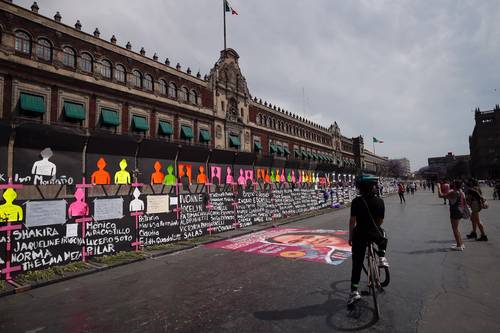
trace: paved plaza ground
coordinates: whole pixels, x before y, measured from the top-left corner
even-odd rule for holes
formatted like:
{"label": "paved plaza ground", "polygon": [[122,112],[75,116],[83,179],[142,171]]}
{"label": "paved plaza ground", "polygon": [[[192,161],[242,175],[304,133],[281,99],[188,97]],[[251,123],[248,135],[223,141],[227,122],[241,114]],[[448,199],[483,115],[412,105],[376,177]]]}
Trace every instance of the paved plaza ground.
{"label": "paved plaza ground", "polygon": [[[375,332],[500,332],[500,326],[500,201],[489,201],[490,208],[482,212],[482,219],[488,232],[489,242],[466,241],[465,252],[448,251],[453,239],[448,216],[448,208],[433,193],[419,191],[402,205],[396,196],[386,198],[386,219],[384,225],[390,237],[388,256],[391,266],[391,283],[380,297],[381,319],[374,324],[371,298],[362,299],[355,311],[348,312],[345,303],[348,295],[351,264],[350,259],[337,266],[314,262],[201,247],[108,270],[0,299],[0,332],[306,332],[364,331]],[[293,223],[286,226],[313,229],[347,229],[349,209],[341,210]],[[471,230],[470,222],[462,220],[461,230],[464,236]]]}

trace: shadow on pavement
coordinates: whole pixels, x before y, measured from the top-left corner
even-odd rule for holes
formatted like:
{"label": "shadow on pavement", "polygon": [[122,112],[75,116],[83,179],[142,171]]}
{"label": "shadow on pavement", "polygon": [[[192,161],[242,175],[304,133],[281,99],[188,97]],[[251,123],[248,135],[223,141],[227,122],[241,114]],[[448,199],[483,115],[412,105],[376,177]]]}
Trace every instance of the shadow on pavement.
{"label": "shadow on pavement", "polygon": [[403,252],[403,253],[411,255],[426,254],[441,253],[445,252],[449,252],[452,250],[448,248],[439,248],[437,249],[430,249],[413,251],[407,252]]}
{"label": "shadow on pavement", "polygon": [[[254,313],[254,317],[261,320],[270,320],[274,321],[283,320],[293,320],[302,319],[308,317],[317,317],[325,316],[326,325],[335,330],[342,331],[359,331],[373,326],[377,321],[374,311],[365,300],[360,300],[352,310],[348,310],[346,304],[350,280],[342,280],[331,284],[332,290],[322,290],[311,293],[325,295],[328,299],[320,304],[309,305],[293,308],[281,310],[259,311]],[[338,288],[338,285],[343,283],[347,285],[343,288]]]}

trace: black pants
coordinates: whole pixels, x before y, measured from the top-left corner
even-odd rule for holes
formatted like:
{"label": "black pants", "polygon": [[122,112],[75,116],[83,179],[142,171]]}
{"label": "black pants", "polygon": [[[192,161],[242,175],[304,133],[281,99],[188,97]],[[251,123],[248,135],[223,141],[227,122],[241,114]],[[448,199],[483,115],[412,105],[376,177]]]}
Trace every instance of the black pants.
{"label": "black pants", "polygon": [[[351,285],[351,291],[354,291],[358,289],[361,276],[362,269],[366,251],[368,244],[370,238],[362,237],[355,237],[358,235],[353,235],[352,246],[352,262]],[[385,237],[385,233],[380,227],[382,233],[384,237],[377,234],[370,239],[377,245],[378,249],[377,254],[381,257],[385,256],[385,252],[387,248],[388,241]]]}
{"label": "black pants", "polygon": [[400,201],[401,203],[405,202],[405,200],[404,193],[400,192],[398,193],[399,195]]}

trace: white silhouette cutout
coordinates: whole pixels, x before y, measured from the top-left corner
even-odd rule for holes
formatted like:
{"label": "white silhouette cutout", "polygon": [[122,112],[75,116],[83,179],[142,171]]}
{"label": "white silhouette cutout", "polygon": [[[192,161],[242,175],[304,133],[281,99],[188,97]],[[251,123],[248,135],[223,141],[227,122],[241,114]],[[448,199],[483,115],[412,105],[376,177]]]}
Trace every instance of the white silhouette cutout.
{"label": "white silhouette cutout", "polygon": [[139,197],[141,194],[141,193],[138,188],[135,188],[134,193],[133,191],[134,201],[133,199],[130,203],[129,209],[131,213],[132,212],[143,211],[144,209],[144,201],[139,199]]}
{"label": "white silhouette cutout", "polygon": [[42,176],[50,176],[54,178],[56,177],[56,165],[48,160],[53,156],[53,151],[49,148],[44,148],[46,149],[42,150],[40,154],[42,158],[42,160],[36,161],[33,165],[32,169],[32,173],[33,175]]}

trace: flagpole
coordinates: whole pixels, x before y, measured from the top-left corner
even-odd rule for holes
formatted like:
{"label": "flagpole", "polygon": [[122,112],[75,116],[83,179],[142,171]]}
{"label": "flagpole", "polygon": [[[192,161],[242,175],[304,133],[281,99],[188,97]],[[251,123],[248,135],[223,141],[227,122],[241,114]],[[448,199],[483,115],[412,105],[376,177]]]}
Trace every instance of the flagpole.
{"label": "flagpole", "polygon": [[375,143],[372,139],[373,143],[373,150],[374,154],[376,154],[375,149]]}
{"label": "flagpole", "polygon": [[224,50],[226,50],[226,0],[222,0],[223,7],[223,11],[224,33]]}

